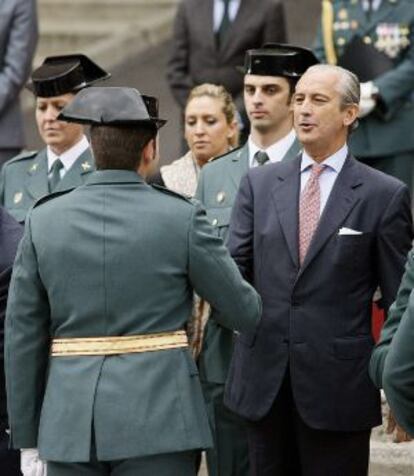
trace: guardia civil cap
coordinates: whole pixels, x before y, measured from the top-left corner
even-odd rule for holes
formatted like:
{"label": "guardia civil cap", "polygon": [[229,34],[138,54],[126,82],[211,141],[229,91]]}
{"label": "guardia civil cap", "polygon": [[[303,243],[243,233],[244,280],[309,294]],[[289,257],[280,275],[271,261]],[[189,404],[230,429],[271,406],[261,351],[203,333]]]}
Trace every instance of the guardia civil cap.
{"label": "guardia civil cap", "polygon": [[139,91],[133,88],[123,87],[90,87],[80,91],[70,103],[61,112],[58,117],[59,120],[84,124],[99,125],[125,126],[132,125],[152,125],[159,129],[168,121],[158,118],[158,102],[156,98],[151,96],[141,95]]}
{"label": "guardia civil cap", "polygon": [[287,44],[273,43],[266,43],[261,49],[252,49],[247,51],[245,57],[245,62],[243,72],[247,74],[266,76],[280,76],[290,78],[298,78],[302,76],[309,67],[319,63],[319,61],[311,50],[301,47]]}
{"label": "guardia civil cap", "polygon": [[99,81],[109,78],[111,75],[104,70],[84,54],[74,54],[72,55],[50,56],[45,59],[42,65],[33,71],[27,87],[35,96],[42,97],[53,97],[68,93],[74,93]]}

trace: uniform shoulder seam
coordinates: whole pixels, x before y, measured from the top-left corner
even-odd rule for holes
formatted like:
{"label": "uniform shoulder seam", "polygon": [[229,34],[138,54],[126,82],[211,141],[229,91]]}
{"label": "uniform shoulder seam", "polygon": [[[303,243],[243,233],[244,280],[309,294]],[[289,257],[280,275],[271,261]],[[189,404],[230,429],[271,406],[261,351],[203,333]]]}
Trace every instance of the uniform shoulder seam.
{"label": "uniform shoulder seam", "polygon": [[45,203],[58,197],[66,194],[73,191],[76,188],[73,188],[62,191],[53,192],[50,194],[46,195],[38,200],[37,200],[33,206],[33,208],[40,206]]}
{"label": "uniform shoulder seam", "polygon": [[8,160],[4,165],[6,166],[9,164],[20,161],[33,158],[33,157],[37,155],[38,151],[26,151]]}
{"label": "uniform shoulder seam", "polygon": [[242,145],[227,152],[223,154],[212,158],[208,161],[209,163],[214,162],[220,159],[228,156],[233,154],[238,151],[244,147],[244,145]]}
{"label": "uniform shoulder seam", "polygon": [[153,183],[148,185],[152,186],[151,187],[161,192],[175,197],[183,200],[191,204],[193,204],[193,202],[192,197],[188,196],[185,195],[172,190],[160,185]]}

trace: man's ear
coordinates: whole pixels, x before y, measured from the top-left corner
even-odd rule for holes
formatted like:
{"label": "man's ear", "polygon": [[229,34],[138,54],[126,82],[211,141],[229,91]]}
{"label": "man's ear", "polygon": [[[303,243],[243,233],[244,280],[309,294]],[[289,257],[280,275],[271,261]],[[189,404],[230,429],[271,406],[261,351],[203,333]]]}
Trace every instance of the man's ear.
{"label": "man's ear", "polygon": [[157,143],[156,138],[151,138],[142,150],[140,164],[138,168],[138,173],[145,178],[149,176],[154,173],[157,166]]}
{"label": "man's ear", "polygon": [[141,163],[145,163],[145,165],[148,165],[155,159],[156,155],[156,142],[154,137],[153,139],[148,140],[148,142],[144,147],[142,151]]}
{"label": "man's ear", "polygon": [[356,121],[358,117],[359,110],[359,106],[357,104],[353,104],[349,106],[347,106],[346,113],[344,117],[344,124],[347,128],[348,127]]}

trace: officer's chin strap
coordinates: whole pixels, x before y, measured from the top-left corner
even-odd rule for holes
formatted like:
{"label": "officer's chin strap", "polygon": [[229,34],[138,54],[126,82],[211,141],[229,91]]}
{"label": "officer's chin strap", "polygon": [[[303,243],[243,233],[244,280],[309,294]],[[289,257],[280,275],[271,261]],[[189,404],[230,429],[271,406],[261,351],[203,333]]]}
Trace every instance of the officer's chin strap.
{"label": "officer's chin strap", "polygon": [[323,40],[327,62],[328,64],[337,65],[337,57],[335,49],[333,31],[334,13],[334,9],[331,0],[322,0],[322,30]]}

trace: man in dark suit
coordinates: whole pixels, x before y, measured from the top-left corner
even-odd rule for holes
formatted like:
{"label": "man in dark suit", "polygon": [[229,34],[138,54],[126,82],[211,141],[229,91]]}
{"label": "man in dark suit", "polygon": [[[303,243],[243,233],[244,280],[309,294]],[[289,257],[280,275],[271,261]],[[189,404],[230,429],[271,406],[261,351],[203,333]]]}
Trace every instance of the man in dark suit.
{"label": "man in dark suit", "polygon": [[222,84],[232,95],[239,112],[243,112],[243,74],[235,68],[243,64],[245,52],[249,49],[258,48],[266,42],[286,42],[286,32],[284,8],[280,0],[261,0],[259,9],[256,0],[183,0],[178,9],[175,22],[170,58],[168,63],[167,78],[173,94],[180,106],[184,108],[190,91],[194,86],[204,83]]}
{"label": "man in dark suit", "polygon": [[8,427],[6,403],[6,396],[4,376],[4,322],[8,290],[11,274],[12,267],[18,243],[22,235],[22,227],[7,213],[3,207],[0,207],[0,365],[0,467],[2,476],[20,476],[19,452],[15,450],[9,450],[9,438],[6,431]]}
{"label": "man in dark suit", "polygon": [[[240,148],[235,149],[204,166],[200,174],[196,196],[206,208],[207,216],[217,232],[226,242],[228,234],[231,211],[241,179],[251,167],[259,166],[282,160],[293,160],[301,149],[293,128],[293,116],[290,105],[296,82],[309,66],[317,62],[313,54],[307,49],[289,45],[268,44],[266,48],[247,51],[245,61],[245,88],[244,99],[251,126],[251,130],[248,141]],[[224,387],[232,353],[234,337],[233,332],[218,325],[214,319],[209,319],[206,326],[202,349],[199,359],[200,377],[215,436],[215,447],[207,452],[207,464],[210,476],[241,476],[249,474],[246,423],[227,410],[223,404]]]}
{"label": "man in dark suit", "polygon": [[33,56],[37,45],[38,34],[36,0],[3,0],[0,7],[0,169],[4,162],[18,154],[25,144],[24,135],[23,120],[19,97],[21,90],[28,79],[31,68]]}
{"label": "man in dark suit", "polygon": [[352,73],[335,66],[319,65],[310,68],[298,83],[293,100],[294,126],[305,151],[294,160],[252,169],[241,182],[230,225],[229,248],[245,277],[253,283],[263,300],[263,319],[254,333],[240,333],[236,343],[227,385],[225,402],[231,409],[249,420],[249,445],[252,474],[262,476],[286,475],[317,476],[367,476],[370,430],[381,422],[379,393],[369,379],[368,365],[373,343],[371,332],[371,303],[374,291],[380,285],[385,307],[389,307],[395,297],[404,268],[406,255],[411,246],[412,230],[409,191],[403,183],[356,161],[348,152],[347,139],[357,119],[360,90],[358,80]]}

